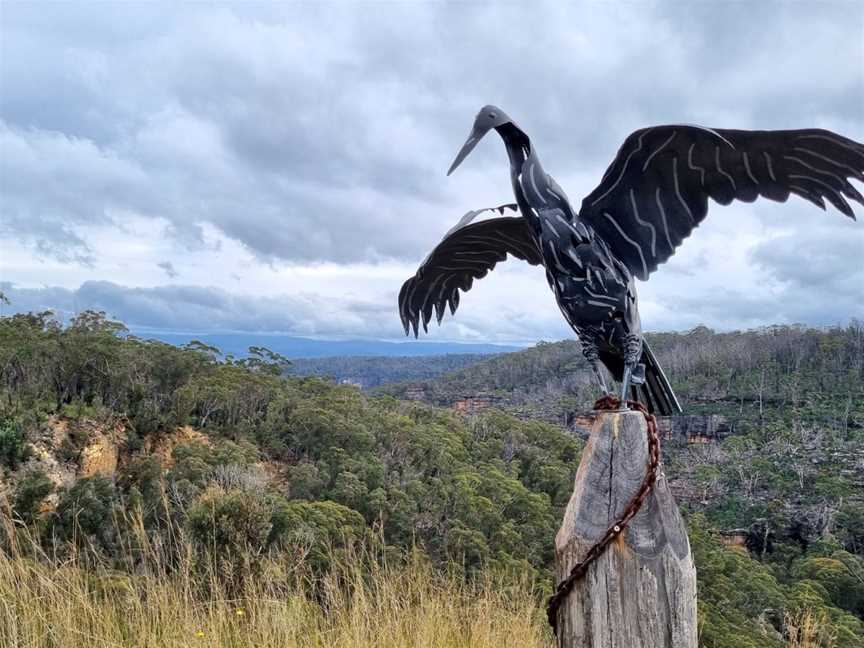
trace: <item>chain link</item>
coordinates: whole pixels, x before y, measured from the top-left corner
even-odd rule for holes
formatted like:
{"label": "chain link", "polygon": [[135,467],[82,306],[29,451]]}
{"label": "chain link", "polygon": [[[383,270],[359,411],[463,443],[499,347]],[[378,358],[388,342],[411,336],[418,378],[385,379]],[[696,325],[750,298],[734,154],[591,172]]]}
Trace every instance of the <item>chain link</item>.
{"label": "chain link", "polygon": [[[606,549],[611,542],[623,532],[627,525],[640,509],[644,501],[651,492],[656,481],[660,455],[659,440],[655,418],[642,403],[628,400],[627,405],[632,409],[641,412],[646,419],[649,457],[645,476],[641,485],[628,504],[622,515],[606,532],[603,537],[590,548],[582,560],[573,567],[567,577],[559,583],[554,594],[549,599],[547,605],[547,619],[557,636],[558,611],[577,581],[584,577],[588,568]],[[594,410],[607,411],[620,409],[621,403],[617,397],[608,394],[595,401]]]}

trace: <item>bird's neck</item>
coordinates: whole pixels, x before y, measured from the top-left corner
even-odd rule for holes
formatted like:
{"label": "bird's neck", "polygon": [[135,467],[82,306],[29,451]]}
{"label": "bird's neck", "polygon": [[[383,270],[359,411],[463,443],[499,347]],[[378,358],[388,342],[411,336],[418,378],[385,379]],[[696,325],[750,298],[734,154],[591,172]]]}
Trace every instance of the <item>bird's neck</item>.
{"label": "bird's neck", "polygon": [[525,163],[528,159],[532,152],[530,140],[526,134],[513,123],[508,123],[494,128],[504,141],[510,162],[511,180],[516,201],[523,216],[531,222],[533,215],[533,211],[528,204],[520,184],[520,177]]}
{"label": "bird's neck", "polygon": [[522,166],[530,154],[531,150],[530,138],[513,123],[508,123],[495,128],[504,142],[510,159],[511,167],[515,170],[521,170]]}

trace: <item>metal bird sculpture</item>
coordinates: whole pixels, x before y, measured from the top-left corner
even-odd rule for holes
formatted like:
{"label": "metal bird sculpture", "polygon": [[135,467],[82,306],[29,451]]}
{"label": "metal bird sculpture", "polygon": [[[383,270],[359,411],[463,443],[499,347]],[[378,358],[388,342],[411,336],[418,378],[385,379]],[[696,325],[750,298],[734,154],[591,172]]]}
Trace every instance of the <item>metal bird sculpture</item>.
{"label": "metal bird sculpture", "polygon": [[477,114],[471,133],[448,171],[448,175],[458,167],[487,132],[493,129],[502,137],[510,160],[510,173],[516,204],[495,208],[502,214],[508,208],[522,215],[473,221],[483,210],[467,213],[456,227],[450,230],[402,287],[398,298],[400,315],[407,334],[427,327],[434,309],[439,325],[447,306],[455,314],[461,291],[465,292],[509,255],[543,267],[562,314],[581,341],[583,354],[593,368],[604,394],[609,392],[600,366],[601,362],[619,383],[622,403],[629,393],[655,413],[666,415],[682,411],[677,398],[641,331],[635,279],[644,280],[666,260],[707,215],[709,198],[724,206],[735,200],[751,202],[760,196],[783,203],[793,193],[825,210],[825,199],[851,219],[856,218],[844,196],[864,204],[864,199],[848,180],[864,181],[864,145],[826,130],[747,131],[714,129],[688,125],[664,125],[637,130],[626,139],[599,185],[584,199],[578,213],[553,178],[544,171],[530,139],[505,112],[494,106],[486,106]]}

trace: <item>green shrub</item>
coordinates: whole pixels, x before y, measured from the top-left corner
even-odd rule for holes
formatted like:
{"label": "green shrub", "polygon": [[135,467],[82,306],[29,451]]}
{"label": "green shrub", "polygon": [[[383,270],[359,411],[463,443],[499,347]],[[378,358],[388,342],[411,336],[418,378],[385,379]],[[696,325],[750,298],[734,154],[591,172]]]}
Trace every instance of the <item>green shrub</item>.
{"label": "green shrub", "polygon": [[84,425],[77,424],[74,422],[69,426],[67,435],[63,440],[56,457],[61,461],[69,463],[78,462],[82,450],[86,446],[90,436],[90,431],[88,427]]}
{"label": "green shrub", "polygon": [[15,488],[12,502],[13,514],[25,523],[31,523],[37,518],[42,502],[54,491],[54,484],[42,470],[34,469],[26,472],[19,480]]}
{"label": "green shrub", "polygon": [[192,538],[198,545],[206,548],[219,555],[234,557],[245,553],[258,554],[265,548],[271,528],[271,506],[264,496],[257,496],[244,492],[226,492],[217,487],[211,487],[198,499],[188,512],[187,525]]}
{"label": "green shrub", "polygon": [[105,477],[99,475],[80,479],[67,491],[61,497],[54,515],[51,530],[53,536],[60,540],[68,541],[75,540],[80,544],[91,542],[109,552],[114,546],[117,524],[113,517],[114,507],[116,503],[116,493],[113,483]]}
{"label": "green shrub", "polygon": [[801,580],[809,580],[817,583],[824,588],[826,594],[825,598],[831,601],[834,606],[864,617],[864,561],[844,551],[838,551],[829,556],[817,556],[809,557],[799,562],[793,571],[795,578]]}
{"label": "green shrub", "polygon": [[29,455],[29,448],[26,442],[26,438],[23,428],[11,421],[7,420],[0,423],[0,465],[4,466],[14,471]]}
{"label": "green shrub", "polygon": [[311,566],[316,569],[326,569],[339,554],[340,550],[367,536],[365,519],[358,512],[335,502],[329,501],[318,502],[277,500],[273,511],[270,535],[268,542],[272,549],[289,551],[295,554],[304,555]]}

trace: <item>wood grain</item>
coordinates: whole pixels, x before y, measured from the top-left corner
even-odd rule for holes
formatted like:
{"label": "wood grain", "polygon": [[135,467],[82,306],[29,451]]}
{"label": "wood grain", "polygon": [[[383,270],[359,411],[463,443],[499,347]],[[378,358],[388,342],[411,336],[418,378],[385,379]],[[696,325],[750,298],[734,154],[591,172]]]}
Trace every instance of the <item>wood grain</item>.
{"label": "wood grain", "polygon": [[[661,464],[654,489],[625,530],[589,568],[584,579],[578,582],[558,612],[558,647],[563,648],[697,648],[696,574],[683,521],[669,490]],[[576,476],[574,490],[556,539],[556,577],[560,582],[622,513],[643,479],[648,459],[647,427],[644,417],[639,412],[602,412],[596,418]]]}

